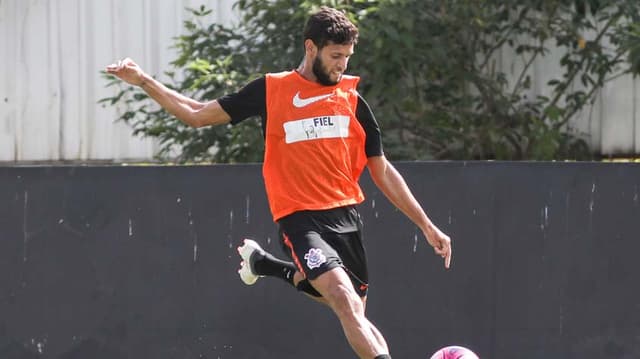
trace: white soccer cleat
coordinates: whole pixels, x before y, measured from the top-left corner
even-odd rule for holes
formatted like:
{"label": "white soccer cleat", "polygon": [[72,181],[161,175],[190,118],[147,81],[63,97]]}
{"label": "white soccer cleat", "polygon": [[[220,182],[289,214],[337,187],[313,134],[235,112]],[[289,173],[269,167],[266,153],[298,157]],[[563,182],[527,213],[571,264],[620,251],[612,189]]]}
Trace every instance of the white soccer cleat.
{"label": "white soccer cleat", "polygon": [[264,255],[264,251],[257,242],[249,239],[244,239],[244,244],[237,248],[238,252],[242,259],[240,265],[241,267],[238,271],[241,279],[245,284],[249,285],[253,285],[261,276],[257,274],[253,268],[252,262],[255,253]]}

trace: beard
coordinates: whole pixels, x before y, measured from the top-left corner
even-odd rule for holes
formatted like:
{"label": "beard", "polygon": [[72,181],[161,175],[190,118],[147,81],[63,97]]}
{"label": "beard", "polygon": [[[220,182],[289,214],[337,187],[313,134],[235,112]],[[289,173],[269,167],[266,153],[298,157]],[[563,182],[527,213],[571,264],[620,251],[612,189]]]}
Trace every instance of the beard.
{"label": "beard", "polygon": [[330,77],[329,71],[327,70],[319,56],[316,56],[313,63],[312,69],[318,83],[327,86],[332,86],[337,84],[341,78],[339,76],[337,80],[332,80]]}

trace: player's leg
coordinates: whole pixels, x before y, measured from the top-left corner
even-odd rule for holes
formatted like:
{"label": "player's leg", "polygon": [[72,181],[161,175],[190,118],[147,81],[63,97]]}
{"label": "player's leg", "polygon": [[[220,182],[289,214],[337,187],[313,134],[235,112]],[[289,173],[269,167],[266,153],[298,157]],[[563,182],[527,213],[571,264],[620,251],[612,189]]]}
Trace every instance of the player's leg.
{"label": "player's leg", "polygon": [[284,234],[283,238],[300,273],[304,275],[311,286],[321,294],[324,301],[338,316],[346,336],[354,351],[361,357],[370,359],[379,354],[388,353],[387,345],[377,329],[369,322],[364,313],[364,298],[367,292],[368,286],[367,282],[368,278],[364,250],[357,232],[345,234],[306,232],[304,233]]}
{"label": "player's leg", "polygon": [[[361,299],[363,304],[363,308],[366,314],[366,305],[368,289],[368,267],[366,257],[366,253],[362,239],[362,227],[358,231],[346,233],[339,233],[324,237],[327,241],[339,254],[343,261],[344,267],[350,278],[353,285],[354,289]],[[388,353],[389,351],[386,341],[381,333],[373,323],[367,319],[371,331],[382,348],[384,348],[384,353]]]}
{"label": "player's leg", "polygon": [[[243,245],[237,249],[243,260],[239,272],[242,280],[249,285],[255,283],[260,276],[274,276],[284,280],[317,301],[329,305],[338,316],[348,340],[360,357],[373,357],[372,354],[388,353],[387,344],[378,330],[364,315],[367,285],[367,272],[364,251],[358,237],[356,241],[349,237],[360,234],[336,234],[324,235],[328,241],[345,252],[346,262],[352,266],[352,270],[345,270],[341,259],[332,247],[318,233],[310,232],[291,236],[283,235],[284,242],[289,249],[294,263],[280,260],[262,249],[255,241],[245,240]],[[328,281],[338,284],[325,287],[330,298],[322,296],[305,274],[310,273],[313,279],[334,269],[339,269],[338,281],[332,280],[333,274],[327,277]],[[350,243],[357,249],[344,247]],[[292,242],[296,243],[295,250]],[[321,281],[316,285],[323,285]]]}
{"label": "player's leg", "polygon": [[322,274],[309,282],[320,292],[339,319],[346,337],[351,346],[360,358],[365,358],[370,359],[389,352],[383,338],[381,343],[379,336],[379,332],[365,316],[363,302],[354,289],[350,279],[342,267],[336,267]]}

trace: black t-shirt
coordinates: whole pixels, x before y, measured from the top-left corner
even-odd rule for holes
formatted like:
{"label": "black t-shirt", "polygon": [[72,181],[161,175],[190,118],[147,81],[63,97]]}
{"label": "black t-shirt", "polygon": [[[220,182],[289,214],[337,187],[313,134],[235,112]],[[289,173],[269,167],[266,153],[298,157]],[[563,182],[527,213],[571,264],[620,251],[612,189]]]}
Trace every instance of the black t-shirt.
{"label": "black t-shirt", "polygon": [[[316,211],[298,211],[282,218],[278,222],[285,233],[295,233],[303,231],[332,232],[343,233],[357,231],[361,226],[360,217],[354,205],[326,210]],[[261,77],[248,84],[236,93],[228,94],[218,99],[218,102],[222,108],[231,118],[231,124],[235,125],[248,118],[258,116],[262,119],[263,134],[266,130],[267,113],[266,108],[266,77]],[[366,135],[365,144],[365,152],[368,158],[383,155],[380,129],[374,115],[366,101],[358,93],[358,101],[356,109],[356,117],[364,130]]]}

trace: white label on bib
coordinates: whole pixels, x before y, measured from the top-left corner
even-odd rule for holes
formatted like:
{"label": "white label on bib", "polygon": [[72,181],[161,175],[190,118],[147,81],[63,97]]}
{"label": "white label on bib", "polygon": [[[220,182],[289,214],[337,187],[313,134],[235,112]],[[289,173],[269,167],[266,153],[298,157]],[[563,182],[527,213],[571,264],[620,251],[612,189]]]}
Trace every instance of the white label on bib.
{"label": "white label on bib", "polygon": [[345,138],[349,136],[349,130],[350,116],[335,115],[333,116],[323,116],[291,121],[284,123],[285,139],[287,144],[303,141],[326,138]]}

